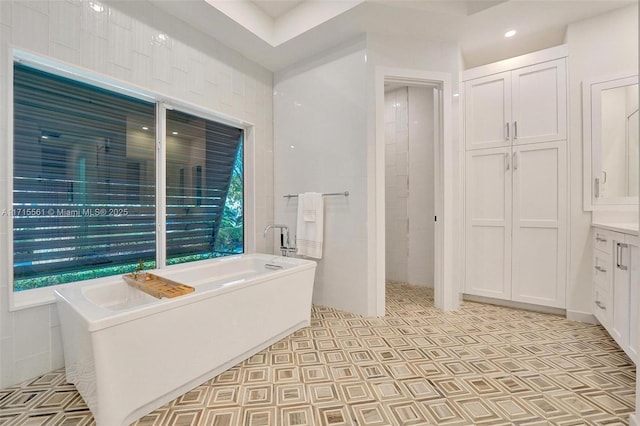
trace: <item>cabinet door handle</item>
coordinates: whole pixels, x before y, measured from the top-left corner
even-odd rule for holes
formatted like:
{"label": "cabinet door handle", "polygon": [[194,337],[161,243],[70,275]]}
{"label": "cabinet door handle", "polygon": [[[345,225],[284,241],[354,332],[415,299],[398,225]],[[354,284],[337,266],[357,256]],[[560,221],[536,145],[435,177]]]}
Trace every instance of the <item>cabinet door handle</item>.
{"label": "cabinet door handle", "polygon": [[510,123],[507,122],[506,125],[506,140],[509,141],[510,137]]}
{"label": "cabinet door handle", "polygon": [[514,152],[513,155],[513,166],[514,170],[518,170],[518,159],[517,152]]}
{"label": "cabinet door handle", "polygon": [[517,130],[517,121],[514,121],[514,140],[517,139],[518,135],[516,134],[518,133]]}
{"label": "cabinet door handle", "polygon": [[601,309],[606,310],[606,306],[599,301],[595,301],[596,306]]}
{"label": "cabinet door handle", "polygon": [[605,273],[608,271],[600,266],[596,265],[595,268],[596,270],[600,272]]}
{"label": "cabinet door handle", "polygon": [[508,171],[510,170],[510,166],[509,155],[510,154],[506,153],[504,155],[506,171]]}
{"label": "cabinet door handle", "polygon": [[628,247],[628,245],[623,243],[616,243],[616,266],[618,269],[626,271],[628,269],[626,265],[622,264],[622,251],[623,249]]}

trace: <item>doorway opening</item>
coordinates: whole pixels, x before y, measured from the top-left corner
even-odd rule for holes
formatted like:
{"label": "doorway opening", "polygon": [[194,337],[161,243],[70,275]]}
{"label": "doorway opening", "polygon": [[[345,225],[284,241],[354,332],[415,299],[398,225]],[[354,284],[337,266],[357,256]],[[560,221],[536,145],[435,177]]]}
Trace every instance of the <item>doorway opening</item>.
{"label": "doorway opening", "polygon": [[435,194],[434,171],[435,163],[434,148],[439,136],[439,88],[435,85],[410,86],[385,82],[385,214],[385,278],[386,286],[390,283],[404,283],[433,289],[435,276],[434,263],[435,239]]}
{"label": "doorway opening", "polygon": [[[456,235],[454,228],[457,218],[454,209],[454,196],[453,191],[454,169],[459,170],[458,161],[454,155],[452,136],[452,87],[450,74],[378,67],[376,71],[376,158],[375,163],[376,189],[376,269],[374,277],[375,311],[378,316],[384,316],[387,273],[387,265],[390,269],[390,280],[397,269],[401,270],[409,283],[429,286],[432,282],[435,307],[444,310],[456,309],[459,304],[459,297],[453,282],[453,248]],[[413,114],[424,117],[422,125],[431,129],[421,129],[430,135],[431,142],[415,143],[411,146],[407,134],[406,153],[406,168],[403,154],[398,157],[399,148],[398,139],[387,144],[385,87],[388,93],[399,90],[395,104],[402,104],[397,99],[404,99],[403,90],[407,92],[407,133],[412,125],[409,103],[412,98],[420,103],[420,93],[424,95],[422,103]],[[387,243],[390,253],[398,246],[401,255],[391,254],[387,260]],[[407,202],[394,204],[394,199],[403,198],[399,196],[404,194]],[[387,156],[394,154],[394,142],[396,158],[387,165]],[[402,109],[402,105],[393,107],[393,102],[389,101],[389,108]],[[399,258],[406,254],[406,268]],[[391,171],[387,188],[387,168]],[[416,196],[413,202],[409,199],[413,192]],[[396,173],[401,169],[405,171],[405,175]],[[412,123],[415,128],[421,127],[419,123]],[[416,159],[412,155],[412,149],[416,150]]]}

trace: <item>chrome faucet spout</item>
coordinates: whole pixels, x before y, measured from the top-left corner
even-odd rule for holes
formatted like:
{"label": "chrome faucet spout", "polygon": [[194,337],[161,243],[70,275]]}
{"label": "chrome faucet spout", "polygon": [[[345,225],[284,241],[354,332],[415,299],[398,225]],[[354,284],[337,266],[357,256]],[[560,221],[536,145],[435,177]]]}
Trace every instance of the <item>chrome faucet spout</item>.
{"label": "chrome faucet spout", "polygon": [[268,231],[273,228],[277,228],[282,230],[280,231],[286,231],[287,235],[288,233],[288,229],[287,225],[279,224],[271,224],[266,226],[263,232],[263,237],[266,238],[267,236]]}
{"label": "chrome faucet spout", "polygon": [[283,254],[283,256],[287,256],[288,252],[296,249],[290,247],[290,242],[288,226],[281,224],[271,224],[266,226],[263,232],[263,236],[265,239],[269,230],[275,228],[280,229],[280,248]]}

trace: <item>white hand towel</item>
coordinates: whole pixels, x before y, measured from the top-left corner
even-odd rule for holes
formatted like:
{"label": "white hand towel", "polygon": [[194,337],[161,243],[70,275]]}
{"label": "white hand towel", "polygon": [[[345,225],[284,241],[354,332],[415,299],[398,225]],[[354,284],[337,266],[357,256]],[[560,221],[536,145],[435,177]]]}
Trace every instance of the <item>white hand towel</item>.
{"label": "white hand towel", "polygon": [[[323,239],[323,216],[324,206],[322,194],[318,193],[305,193],[299,195],[298,203],[296,241],[297,250],[297,254],[318,259],[322,259]],[[305,208],[313,205],[313,214],[310,213],[306,216],[313,216],[315,221],[309,221],[305,220]]]}
{"label": "white hand towel", "polygon": [[303,218],[305,222],[315,222],[317,217],[316,210],[316,203],[318,200],[322,201],[322,195],[317,193],[306,193],[299,196],[299,202],[302,203],[303,211]]}

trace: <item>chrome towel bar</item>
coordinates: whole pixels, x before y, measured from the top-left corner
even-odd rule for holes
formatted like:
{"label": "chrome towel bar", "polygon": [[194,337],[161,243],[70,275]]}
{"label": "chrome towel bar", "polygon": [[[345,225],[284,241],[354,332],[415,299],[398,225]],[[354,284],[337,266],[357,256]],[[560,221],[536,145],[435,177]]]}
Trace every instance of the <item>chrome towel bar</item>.
{"label": "chrome towel bar", "polygon": [[[343,196],[348,197],[349,195],[349,191],[345,191],[343,192],[328,193],[324,193],[321,195],[326,196]],[[287,198],[288,199],[293,198],[297,198],[298,196],[299,195],[288,194],[286,195],[284,195],[283,198]]]}

